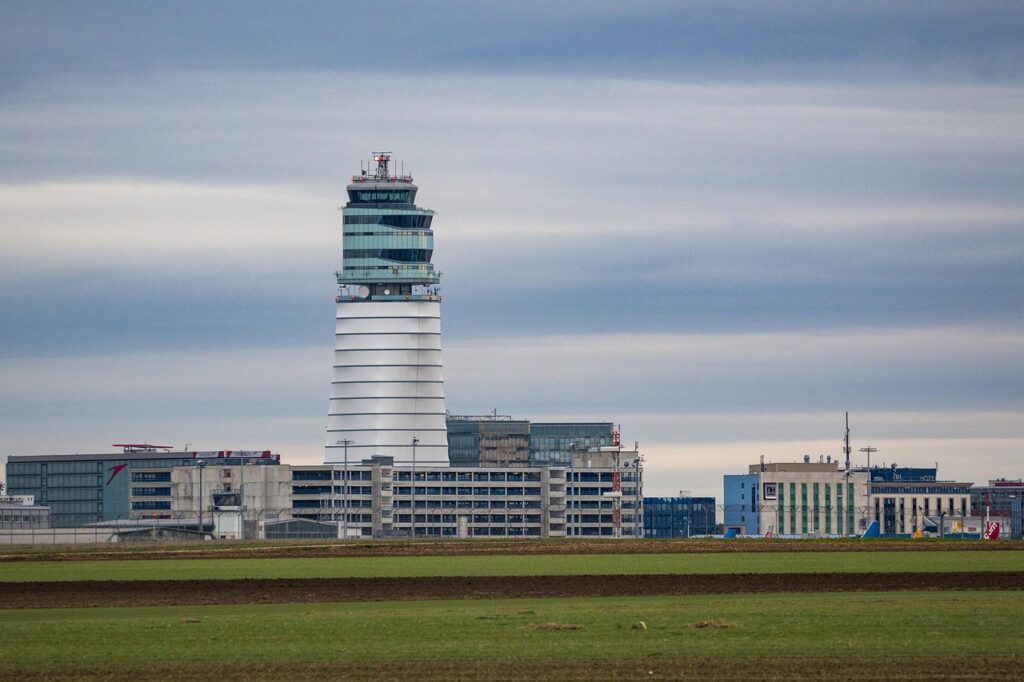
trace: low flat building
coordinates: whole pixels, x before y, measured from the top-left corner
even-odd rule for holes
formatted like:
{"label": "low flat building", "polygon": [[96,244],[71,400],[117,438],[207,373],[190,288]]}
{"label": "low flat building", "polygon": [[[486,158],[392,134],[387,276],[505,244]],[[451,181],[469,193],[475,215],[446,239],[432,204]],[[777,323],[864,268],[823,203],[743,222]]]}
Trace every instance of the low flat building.
{"label": "low flat building", "polygon": [[[862,534],[871,521],[878,521],[880,534],[884,536],[910,536],[920,532],[944,533],[943,528],[960,527],[969,521],[971,483],[937,480],[937,468],[900,467],[896,466],[841,469],[838,462],[822,456],[816,463],[806,456],[803,462],[779,463],[761,463],[749,466],[747,474],[724,476],[725,510],[725,528],[746,535],[778,535],[788,537],[850,536]],[[959,525],[951,526],[953,516],[959,519]]]}
{"label": "low flat building", "polygon": [[1024,499],[1024,480],[1010,480],[1003,478],[990,480],[987,485],[974,485],[970,491],[970,500],[971,514],[981,516],[987,513],[991,515],[1007,516],[1011,515],[1013,499]]}
{"label": "low flat building", "polygon": [[645,497],[643,501],[644,537],[651,538],[680,538],[713,535],[716,529],[716,501],[714,497],[701,497],[679,496],[677,497]]}
{"label": "low flat building", "polygon": [[35,504],[35,496],[27,495],[1,495],[0,500],[0,529],[7,530],[42,529],[50,528],[50,511],[48,507]]}
{"label": "low flat building", "polygon": [[767,535],[791,537],[841,536],[859,535],[865,527],[869,505],[867,495],[867,474],[863,470],[839,468],[839,462],[821,457],[816,463],[806,456],[802,462],[750,464],[747,474],[728,475],[724,476],[724,529],[743,535]]}
{"label": "low flat building", "polygon": [[33,496],[37,503],[50,507],[50,522],[53,528],[72,528],[100,522],[128,518],[137,513],[168,515],[171,509],[170,482],[170,468],[202,461],[216,461],[235,464],[247,461],[278,465],[280,456],[269,451],[174,451],[170,448],[145,444],[122,444],[122,452],[112,453],[49,455],[9,455],[6,467],[8,494]]}
{"label": "low flat building", "polygon": [[970,516],[971,482],[939,481],[936,467],[926,468],[900,467],[893,465],[887,467],[872,467],[870,471],[871,491],[871,519],[879,521],[879,533],[886,536],[912,535],[920,531],[924,532],[934,528],[941,534],[944,527],[950,527],[947,519],[958,518],[961,527]]}

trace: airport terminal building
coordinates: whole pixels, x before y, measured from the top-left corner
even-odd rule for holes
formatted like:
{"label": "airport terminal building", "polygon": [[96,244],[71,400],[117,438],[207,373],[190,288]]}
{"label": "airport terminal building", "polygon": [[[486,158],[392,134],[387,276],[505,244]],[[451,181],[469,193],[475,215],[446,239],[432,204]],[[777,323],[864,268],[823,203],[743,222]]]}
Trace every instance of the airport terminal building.
{"label": "airport terminal building", "polygon": [[279,456],[268,451],[158,452],[154,451],[83,455],[11,457],[6,469],[14,490],[59,508],[61,516],[52,524],[56,529],[86,526],[114,529],[124,536],[155,532],[222,538],[327,537],[348,538],[425,537],[643,537],[642,459],[635,452],[603,451],[577,452],[570,466],[454,466],[395,462],[391,457],[377,456],[350,463],[300,466],[281,464]]}
{"label": "airport terminal building", "polygon": [[68,528],[129,517],[134,513],[170,511],[171,507],[169,470],[176,466],[187,466],[202,462],[215,462],[227,465],[237,465],[243,462],[264,465],[280,464],[280,456],[269,451],[175,451],[166,447],[139,443],[135,444],[115,444],[123,451],[114,453],[47,455],[9,455],[6,467],[7,492],[11,495],[32,496],[37,504],[49,507],[50,525],[55,528]]}

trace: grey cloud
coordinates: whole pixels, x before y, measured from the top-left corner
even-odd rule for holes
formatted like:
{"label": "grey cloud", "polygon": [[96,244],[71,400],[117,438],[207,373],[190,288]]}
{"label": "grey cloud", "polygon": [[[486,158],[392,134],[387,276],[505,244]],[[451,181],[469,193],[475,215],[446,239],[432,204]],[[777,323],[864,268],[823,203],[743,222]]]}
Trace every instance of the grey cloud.
{"label": "grey cloud", "polygon": [[397,2],[381,6],[307,1],[298,6],[245,2],[192,3],[128,2],[7,3],[0,14],[5,81],[16,84],[41,74],[95,72],[142,72],[162,68],[371,68],[396,72],[507,71],[657,75],[664,78],[768,79],[784,78],[1020,80],[1021,44],[1024,12],[1013,2],[931,2],[926,5],[885,3],[715,2],[621,4],[588,2],[554,3]]}

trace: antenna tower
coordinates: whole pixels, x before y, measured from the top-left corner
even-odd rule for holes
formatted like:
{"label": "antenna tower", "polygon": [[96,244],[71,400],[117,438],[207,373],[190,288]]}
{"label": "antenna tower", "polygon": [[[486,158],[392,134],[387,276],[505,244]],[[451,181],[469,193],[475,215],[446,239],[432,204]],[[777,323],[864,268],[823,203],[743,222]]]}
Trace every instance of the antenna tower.
{"label": "antenna tower", "polygon": [[847,410],[846,415],[846,425],[844,443],[845,467],[848,471],[851,466],[851,452],[850,439],[849,418],[849,414]]}

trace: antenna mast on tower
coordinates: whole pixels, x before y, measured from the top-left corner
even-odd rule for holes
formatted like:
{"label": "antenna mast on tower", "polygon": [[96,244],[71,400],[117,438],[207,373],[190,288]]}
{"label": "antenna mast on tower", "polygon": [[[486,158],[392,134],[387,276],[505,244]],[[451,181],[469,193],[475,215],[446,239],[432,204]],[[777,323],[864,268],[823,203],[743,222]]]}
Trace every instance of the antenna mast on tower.
{"label": "antenna mast on tower", "polygon": [[845,467],[848,471],[851,466],[851,459],[850,461],[851,453],[850,439],[849,418],[849,414],[847,410],[846,415],[846,424],[844,444],[845,463]]}

